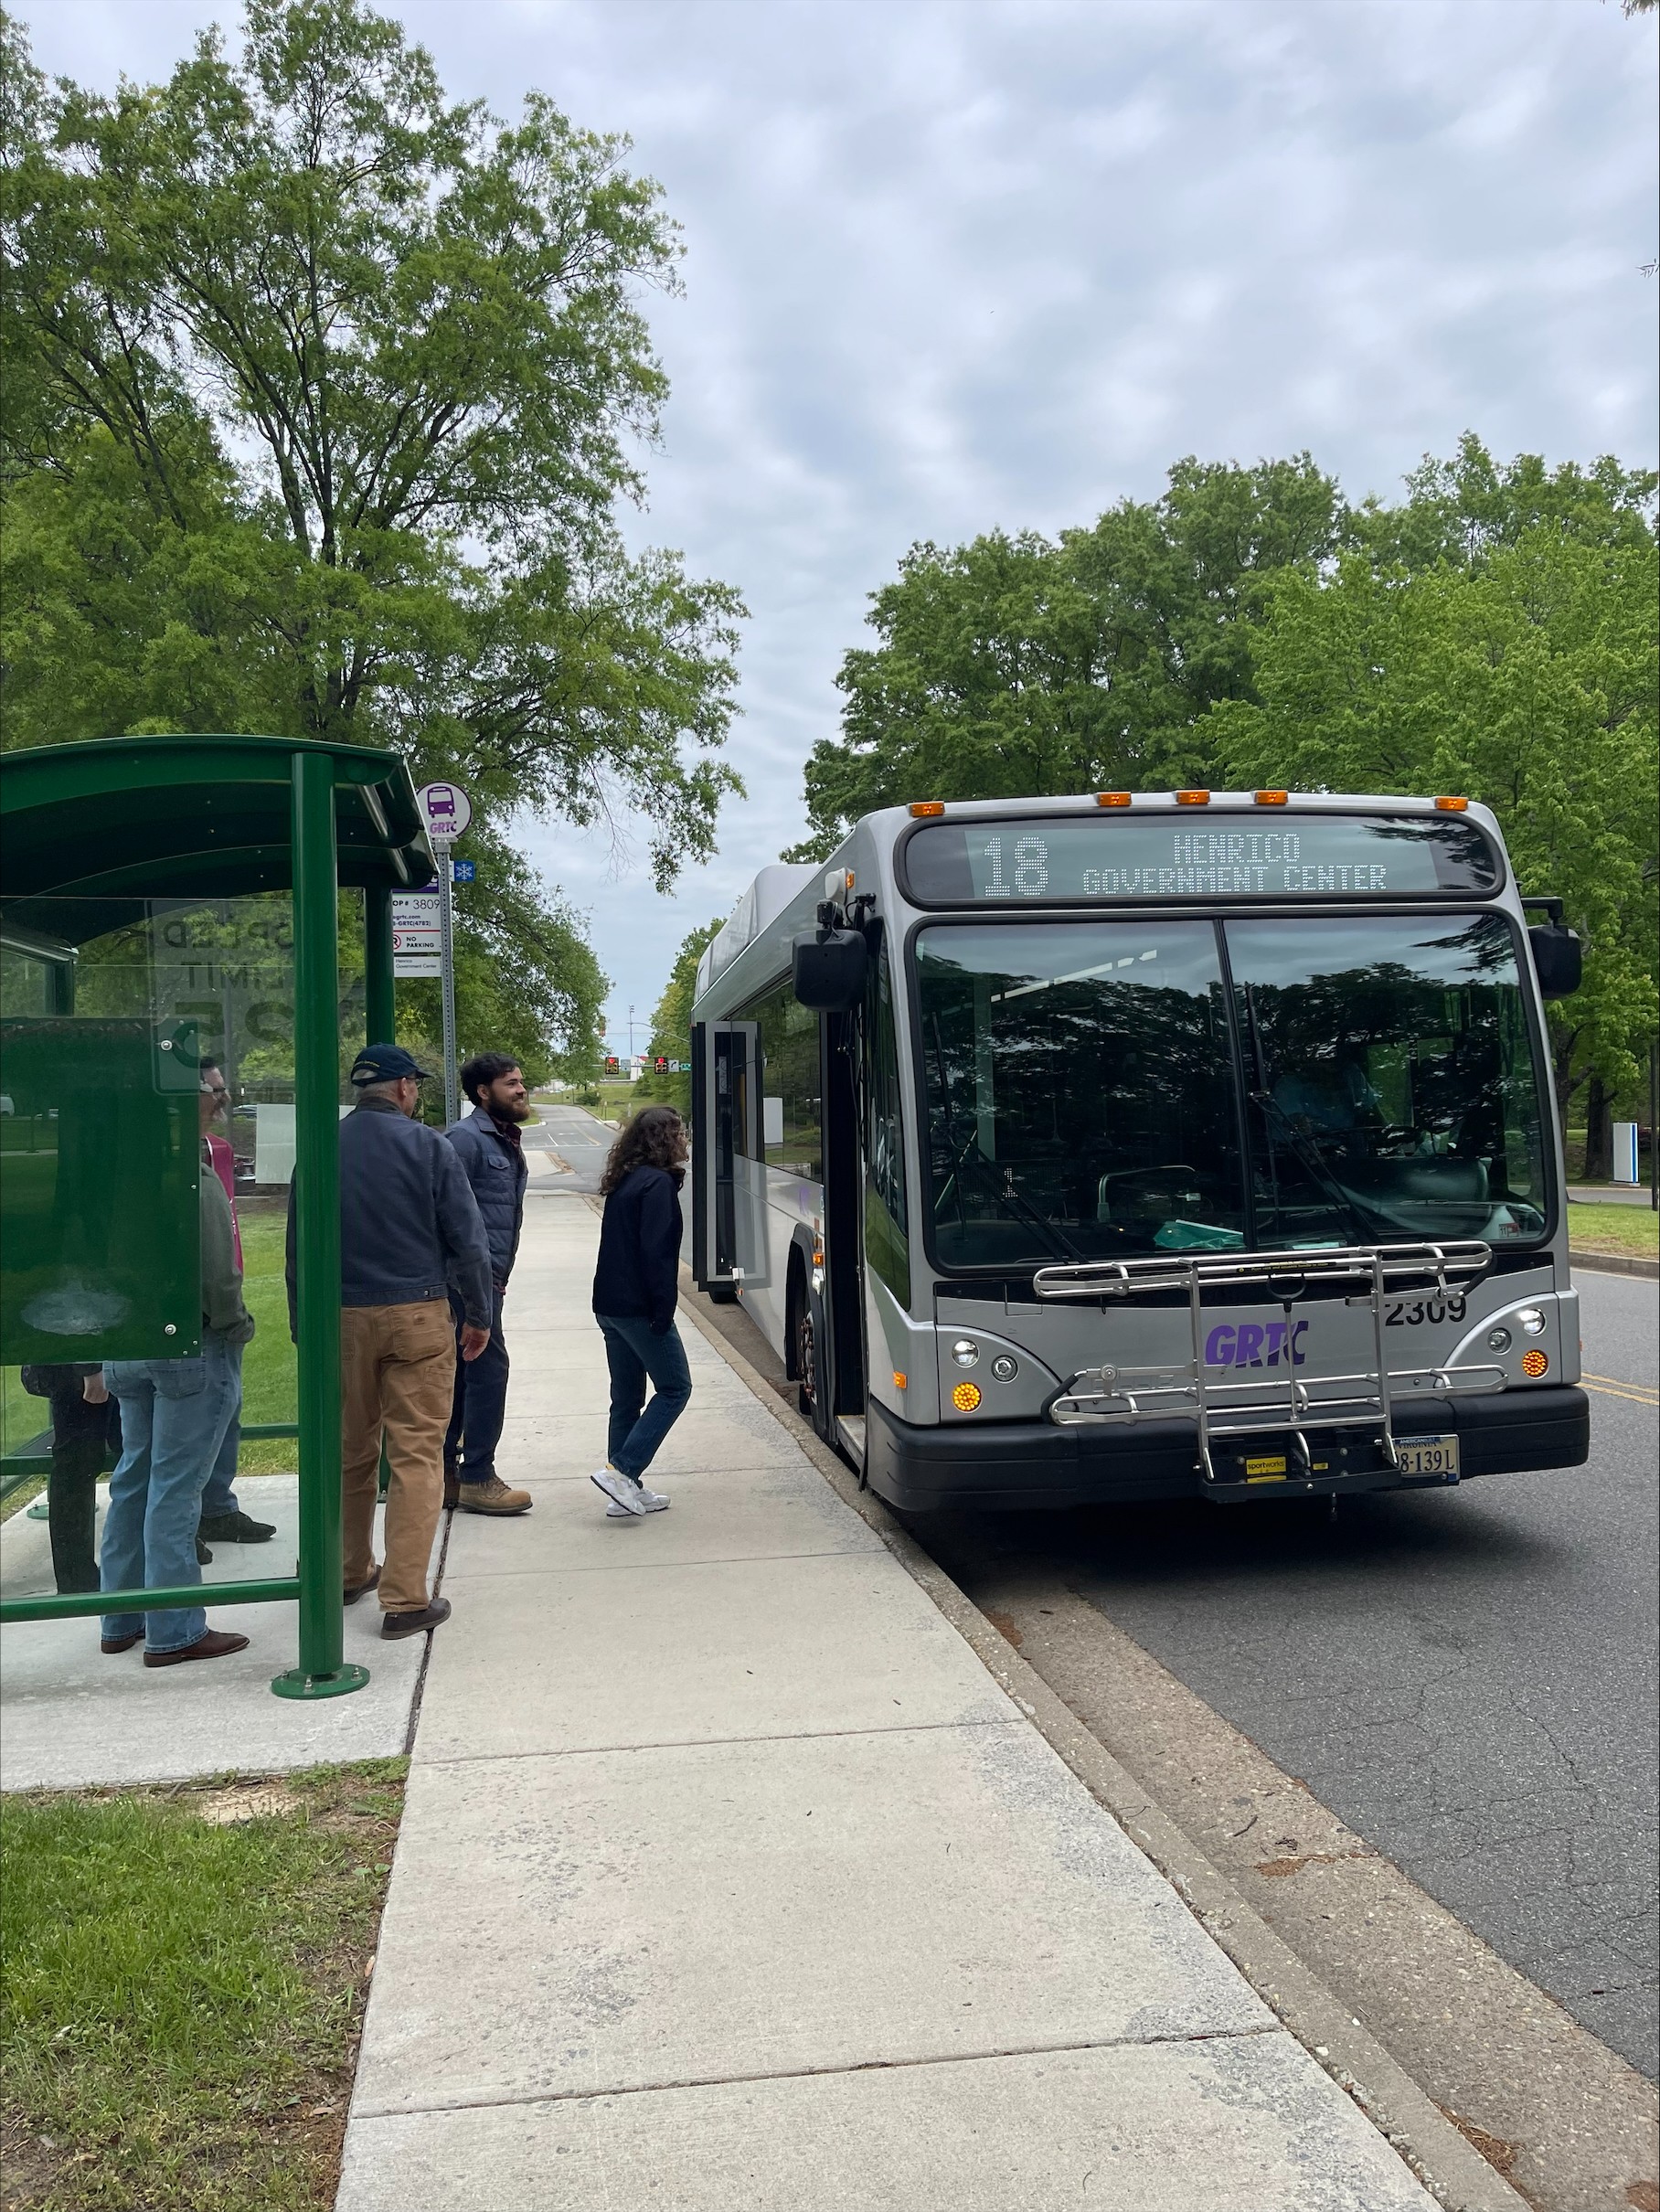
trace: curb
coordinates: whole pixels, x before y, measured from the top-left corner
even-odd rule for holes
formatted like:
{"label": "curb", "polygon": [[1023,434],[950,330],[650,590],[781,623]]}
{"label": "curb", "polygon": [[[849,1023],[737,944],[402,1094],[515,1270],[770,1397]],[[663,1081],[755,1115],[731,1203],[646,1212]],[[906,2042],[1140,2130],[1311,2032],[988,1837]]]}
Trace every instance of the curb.
{"label": "curb", "polygon": [[1574,1249],[1570,1247],[1568,1257],[1570,1268],[1618,1273],[1652,1280],[1660,1279],[1660,1261],[1636,1257]]}
{"label": "curb", "polygon": [[1527,2201],[1506,2183],[1405,2071],[1274,1932],[1080,1721],[880,1502],[731,1343],[709,1324],[683,1287],[679,1309],[798,1444],[842,1499],[873,1529],[1053,1749],[1171,1884],[1199,1921],[1281,2021],[1368,2117],[1446,2212],[1527,2212]]}

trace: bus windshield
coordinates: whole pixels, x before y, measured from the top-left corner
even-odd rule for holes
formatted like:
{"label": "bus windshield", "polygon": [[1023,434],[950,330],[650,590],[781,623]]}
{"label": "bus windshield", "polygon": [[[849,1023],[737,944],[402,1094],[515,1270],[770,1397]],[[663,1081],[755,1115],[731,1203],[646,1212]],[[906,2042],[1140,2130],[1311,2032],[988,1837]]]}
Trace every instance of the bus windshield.
{"label": "bus windshield", "polygon": [[1477,1237],[1506,1244],[1538,1239],[1547,1228],[1543,1119],[1510,925],[1491,914],[1447,916],[939,924],[919,933],[915,952],[933,1249],[942,1267],[974,1269],[1203,1250],[1268,1249]]}

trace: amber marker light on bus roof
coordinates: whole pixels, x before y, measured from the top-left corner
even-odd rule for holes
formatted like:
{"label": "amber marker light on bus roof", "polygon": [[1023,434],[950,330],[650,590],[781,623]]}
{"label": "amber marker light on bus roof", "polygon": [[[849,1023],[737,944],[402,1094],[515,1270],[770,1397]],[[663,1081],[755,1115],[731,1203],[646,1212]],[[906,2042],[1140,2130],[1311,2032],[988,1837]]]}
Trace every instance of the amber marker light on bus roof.
{"label": "amber marker light on bus roof", "polygon": [[1253,792],[1255,804],[1265,806],[1277,806],[1288,804],[1289,795],[1287,791],[1262,790]]}
{"label": "amber marker light on bus roof", "polygon": [[944,803],[936,801],[911,802],[908,810],[913,817],[930,817],[941,815],[944,811]]}
{"label": "amber marker light on bus roof", "polygon": [[1128,807],[1132,803],[1132,794],[1125,792],[1098,792],[1096,796],[1097,806],[1112,808]]}
{"label": "amber marker light on bus roof", "polygon": [[1192,790],[1176,791],[1175,794],[1176,803],[1179,805],[1205,805],[1208,803],[1211,796],[1208,791]]}
{"label": "amber marker light on bus roof", "polygon": [[1467,809],[1469,803],[1465,796],[1438,796],[1435,800],[1435,805],[1438,810],[1451,812],[1462,812]]}

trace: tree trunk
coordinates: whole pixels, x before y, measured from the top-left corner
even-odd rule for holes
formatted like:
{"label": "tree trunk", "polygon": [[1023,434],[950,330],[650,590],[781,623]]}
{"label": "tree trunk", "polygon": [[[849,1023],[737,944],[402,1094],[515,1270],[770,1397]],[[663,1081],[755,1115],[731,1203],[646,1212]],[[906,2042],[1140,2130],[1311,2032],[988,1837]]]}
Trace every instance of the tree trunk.
{"label": "tree trunk", "polygon": [[1607,1182],[1612,1175],[1612,1098],[1600,1076],[1594,1073],[1591,1077],[1587,1093],[1586,1114],[1586,1136],[1583,1172],[1586,1180]]}

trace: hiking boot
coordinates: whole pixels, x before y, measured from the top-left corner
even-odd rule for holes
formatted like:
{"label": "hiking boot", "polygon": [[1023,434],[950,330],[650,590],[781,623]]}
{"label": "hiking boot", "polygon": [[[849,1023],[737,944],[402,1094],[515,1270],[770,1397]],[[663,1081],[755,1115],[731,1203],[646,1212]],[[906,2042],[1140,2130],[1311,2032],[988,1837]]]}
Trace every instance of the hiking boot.
{"label": "hiking boot", "polygon": [[229,1514],[202,1517],[198,1525],[198,1535],[206,1540],[253,1544],[271,1540],[275,1535],[275,1525],[261,1523],[239,1509]]}
{"label": "hiking boot", "polygon": [[383,1639],[390,1640],[416,1635],[435,1628],[450,1618],[452,1609],[448,1600],[438,1598],[420,1611],[383,1614],[381,1632]]}
{"label": "hiking boot", "polygon": [[247,1635],[208,1630],[195,1643],[184,1647],[165,1651],[145,1651],[143,1663],[146,1667],[156,1668],[191,1661],[210,1659],[231,1654],[248,1648],[250,1640]]}
{"label": "hiking boot", "polygon": [[494,1473],[481,1481],[462,1480],[458,1484],[460,1510],[495,1515],[514,1515],[528,1511],[533,1502],[528,1491],[510,1487]]}
{"label": "hiking boot", "polygon": [[381,1573],[380,1565],[377,1564],[372,1567],[367,1579],[357,1585],[345,1587],[343,1593],[343,1603],[349,1606],[356,1602],[363,1595],[378,1587]]}
{"label": "hiking boot", "polygon": [[197,1564],[202,1566],[212,1564],[213,1555],[198,1533],[195,1538],[195,1552]]}

